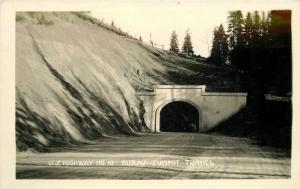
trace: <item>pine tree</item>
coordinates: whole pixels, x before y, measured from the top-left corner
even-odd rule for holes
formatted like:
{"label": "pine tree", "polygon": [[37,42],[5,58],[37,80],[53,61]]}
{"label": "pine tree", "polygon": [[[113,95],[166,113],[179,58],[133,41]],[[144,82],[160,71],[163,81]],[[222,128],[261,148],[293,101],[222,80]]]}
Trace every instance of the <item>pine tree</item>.
{"label": "pine tree", "polygon": [[259,44],[261,37],[261,19],[259,14],[258,11],[254,11],[253,22],[253,41],[255,46],[259,46]]}
{"label": "pine tree", "polygon": [[218,36],[218,30],[216,27],[213,32],[213,41],[211,53],[210,59],[211,57],[211,62],[214,64],[219,64],[221,62],[221,58],[220,54],[221,54],[219,46],[220,46]]}
{"label": "pine tree", "polygon": [[186,33],[186,35],[185,35],[183,44],[182,49],[182,53],[187,54],[185,55],[193,56],[194,54],[193,48],[192,44],[191,37],[189,30],[187,30]]}
{"label": "pine tree", "polygon": [[244,48],[244,53],[243,55],[245,58],[243,62],[243,67],[245,70],[249,70],[249,66],[250,68],[252,66],[253,58],[253,21],[252,16],[250,12],[247,12],[246,18],[244,20],[244,30],[243,35],[244,45],[243,50]]}
{"label": "pine tree", "polygon": [[228,39],[229,45],[229,59],[232,65],[239,68],[243,67],[242,62],[244,57],[243,53],[244,50],[243,27],[244,22],[242,13],[239,9],[239,11],[233,11],[229,13],[228,20],[228,27],[229,41]]}
{"label": "pine tree", "polygon": [[228,53],[228,49],[227,36],[224,29],[223,25],[221,24],[219,27],[214,29],[213,48],[212,46],[211,57],[212,63],[217,64],[225,64],[227,59]]}
{"label": "pine tree", "polygon": [[268,13],[266,17],[265,12],[263,12],[262,18],[261,22],[262,38],[263,43],[266,48],[269,46],[270,40],[270,32],[269,32],[271,24],[271,20],[270,13]]}
{"label": "pine tree", "polygon": [[235,47],[243,45],[243,41],[242,37],[243,33],[243,16],[241,11],[233,11],[229,13],[228,20],[229,24],[228,25],[229,41],[229,45],[231,49],[234,49]]}
{"label": "pine tree", "polygon": [[244,38],[245,46],[249,48],[250,48],[252,44],[253,32],[253,22],[252,17],[250,12],[248,12],[244,22]]}
{"label": "pine tree", "polygon": [[173,31],[171,35],[170,44],[170,48],[169,50],[175,53],[178,53],[179,51],[178,43],[178,39],[177,35],[175,31]]}
{"label": "pine tree", "polygon": [[228,47],[227,36],[224,29],[223,25],[221,24],[218,31],[220,36],[220,45],[221,59],[221,63],[224,64],[225,64],[228,56]]}

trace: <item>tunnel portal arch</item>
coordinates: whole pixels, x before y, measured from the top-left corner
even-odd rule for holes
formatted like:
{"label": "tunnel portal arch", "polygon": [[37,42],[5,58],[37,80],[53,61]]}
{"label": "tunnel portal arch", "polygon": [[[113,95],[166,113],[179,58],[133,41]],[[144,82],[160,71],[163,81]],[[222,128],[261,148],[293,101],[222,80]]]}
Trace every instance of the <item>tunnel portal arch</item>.
{"label": "tunnel portal arch", "polygon": [[199,129],[199,114],[197,109],[192,105],[188,103],[181,101],[174,101],[167,104],[161,109],[160,114],[160,131],[163,132],[197,132]]}
{"label": "tunnel portal arch", "polygon": [[[174,99],[166,101],[157,107],[155,114],[155,132],[168,132],[168,129],[164,130],[165,129],[161,127],[162,121],[162,113],[164,113],[164,110],[170,106],[177,104],[182,104],[181,108],[189,109],[191,110],[190,114],[186,113],[185,114],[184,116],[190,117],[185,121],[181,119],[183,118],[179,118],[176,120],[185,122],[185,124],[195,124],[197,130],[193,131],[192,130],[194,129],[190,128],[194,126],[190,125],[186,125],[186,129],[181,131],[184,132],[197,132],[201,130],[202,122],[202,112],[200,107],[195,103],[189,100],[185,99]],[[169,130],[170,132],[174,131],[176,132],[180,132],[180,129],[176,131],[176,129],[174,130]],[[178,117],[179,115],[184,112],[178,112]]]}

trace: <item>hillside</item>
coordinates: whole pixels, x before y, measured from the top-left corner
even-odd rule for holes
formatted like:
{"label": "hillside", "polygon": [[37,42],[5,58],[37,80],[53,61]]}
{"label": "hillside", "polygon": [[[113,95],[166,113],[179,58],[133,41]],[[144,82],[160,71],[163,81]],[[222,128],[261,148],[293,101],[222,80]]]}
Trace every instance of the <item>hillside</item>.
{"label": "hillside", "polygon": [[16,17],[16,131],[17,149],[21,151],[31,148],[41,152],[51,146],[59,146],[89,142],[108,136],[122,137],[128,135],[138,135],[143,132],[148,132],[143,120],[143,102],[136,96],[136,91],[145,90],[151,90],[154,84],[206,84],[210,90],[238,90],[238,82],[235,71],[225,68],[213,66],[180,57],[167,51],[163,51],[149,46],[139,41],[117,33],[102,25],[92,21],[83,13],[66,13],[62,12],[56,13],[23,13],[19,12]]}

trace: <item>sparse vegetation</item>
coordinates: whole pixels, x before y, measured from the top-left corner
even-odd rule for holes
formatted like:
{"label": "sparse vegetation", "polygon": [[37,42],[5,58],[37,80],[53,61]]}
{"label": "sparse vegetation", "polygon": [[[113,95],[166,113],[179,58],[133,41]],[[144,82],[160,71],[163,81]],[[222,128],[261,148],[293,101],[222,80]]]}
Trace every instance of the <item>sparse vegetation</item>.
{"label": "sparse vegetation", "polygon": [[49,20],[46,19],[44,15],[42,15],[42,16],[38,18],[38,23],[42,25],[47,25],[45,26],[53,25],[53,21]]}
{"label": "sparse vegetation", "polygon": [[92,24],[96,25],[109,31],[111,31],[117,34],[118,35],[126,37],[132,39],[138,40],[138,39],[133,37],[129,34],[126,32],[122,31],[122,29],[117,27],[114,22],[113,20],[111,23],[112,24],[106,24],[103,20],[99,20],[93,17],[88,15],[88,12],[71,12],[75,15],[82,19],[91,23]]}
{"label": "sparse vegetation", "polygon": [[[54,24],[53,20],[51,20],[51,18],[45,16],[45,13],[39,12],[30,12],[27,14],[37,22],[37,24],[42,25],[49,26]],[[25,18],[19,15],[16,16],[21,17],[24,19]]]}

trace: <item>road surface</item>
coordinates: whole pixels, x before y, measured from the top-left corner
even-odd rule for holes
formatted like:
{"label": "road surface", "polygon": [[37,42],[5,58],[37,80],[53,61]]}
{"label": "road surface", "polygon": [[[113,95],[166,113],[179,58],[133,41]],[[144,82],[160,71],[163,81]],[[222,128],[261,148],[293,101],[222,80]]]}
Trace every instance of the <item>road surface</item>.
{"label": "road surface", "polygon": [[279,149],[268,147],[263,147],[255,144],[249,139],[212,134],[188,133],[161,133],[159,134],[151,134],[139,137],[110,138],[102,139],[91,144],[68,148],[54,148],[49,152],[45,153],[23,152],[17,152],[17,158],[16,175],[18,179],[30,178],[31,179],[206,179],[229,178],[290,178],[290,159],[287,153]]}

